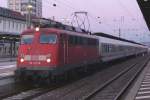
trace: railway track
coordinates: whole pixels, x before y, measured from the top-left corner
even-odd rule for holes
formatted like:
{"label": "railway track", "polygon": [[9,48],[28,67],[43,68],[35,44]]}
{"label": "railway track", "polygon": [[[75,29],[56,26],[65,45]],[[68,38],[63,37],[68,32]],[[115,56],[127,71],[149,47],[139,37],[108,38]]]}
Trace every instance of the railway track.
{"label": "railway track", "polygon": [[[125,66],[128,66],[128,69],[131,68],[130,64],[128,63],[133,63],[131,64],[135,65],[135,60],[131,60],[133,61],[128,61],[124,63],[120,64],[116,66],[116,65],[105,70],[101,72],[98,72],[98,73],[86,78],[80,80],[76,82],[61,88],[59,88],[55,90],[49,92],[33,99],[34,100],[50,100],[48,99],[55,100],[81,100],[79,99],[83,100],[87,98],[85,97],[89,97],[85,94],[91,94],[91,90],[93,92],[98,86],[102,86],[112,78],[112,76],[115,76],[119,74],[116,74],[123,70]],[[144,58],[142,59],[138,59],[138,62],[144,59],[146,59]]]}
{"label": "railway track", "polygon": [[99,87],[89,94],[83,97],[81,100],[119,100],[119,99],[123,94],[124,92],[128,87],[134,80],[141,71],[145,66],[149,60],[149,58],[147,59],[142,62],[137,62],[136,64],[132,65],[131,66],[131,67],[126,69],[114,77],[103,85],[104,86]]}
{"label": "railway track", "polygon": [[23,92],[20,93],[16,95],[3,99],[4,100],[28,100],[32,98],[40,95],[48,92],[49,91],[53,90],[54,88],[53,89],[52,87],[47,89],[43,88],[38,88],[30,90]]}
{"label": "railway track", "polygon": [[0,86],[2,86],[6,84],[10,84],[15,82],[14,79],[14,77],[13,76],[9,76],[7,77],[1,77],[0,80]]}
{"label": "railway track", "polygon": [[[51,86],[48,86],[48,85],[44,83],[45,85],[46,86],[41,86],[38,84],[37,84],[33,83],[35,84],[29,83],[30,84],[26,83],[22,83],[18,82],[18,83],[15,82],[13,77],[11,77],[12,79],[11,78],[12,82],[10,84],[6,84],[2,86],[0,86],[0,98],[4,100],[28,100],[32,98],[36,97],[40,95],[48,92],[62,86],[66,84],[67,83],[58,84],[60,85],[56,84],[48,84]],[[10,80],[9,77],[8,79]],[[3,81],[2,79],[1,81]]]}
{"label": "railway track", "polygon": [[[102,72],[97,72],[96,74],[86,77],[77,81],[64,84],[58,85],[42,88],[31,88],[27,90],[23,90],[6,96],[0,96],[3,97],[3,100],[12,100],[16,99],[27,100],[33,99],[34,100],[49,100],[50,97],[51,99],[52,100],[67,100],[82,99],[86,99],[86,97],[89,97],[85,94],[92,94],[88,92],[91,91],[93,92],[96,87],[97,89],[97,86],[101,86],[109,80],[112,76],[116,76],[117,74],[118,73],[123,70],[125,66],[129,66],[130,64],[128,63],[132,63],[134,66],[136,60],[143,60],[140,58],[136,58],[138,59],[131,59],[122,63],[117,65],[113,65],[112,67],[108,67],[108,68],[101,71]],[[103,76],[104,77],[99,77],[99,76]],[[107,75],[105,74],[108,73]]]}
{"label": "railway track", "polygon": [[2,85],[0,85],[0,98],[2,98],[0,99],[5,98],[9,96],[14,95],[23,91],[25,91],[35,88],[34,86],[28,84],[24,85],[19,83],[15,83],[14,80],[15,79],[11,79],[7,78],[9,79],[3,79],[7,82]]}

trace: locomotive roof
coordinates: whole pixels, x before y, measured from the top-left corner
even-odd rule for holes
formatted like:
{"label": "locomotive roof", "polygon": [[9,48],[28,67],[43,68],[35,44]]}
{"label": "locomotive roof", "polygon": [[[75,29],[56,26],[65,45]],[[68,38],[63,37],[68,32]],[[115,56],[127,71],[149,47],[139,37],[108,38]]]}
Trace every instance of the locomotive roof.
{"label": "locomotive roof", "polygon": [[36,18],[32,19],[32,20],[34,24],[34,27],[40,26],[40,28],[54,28],[61,29],[69,31],[78,32],[87,34],[89,32],[85,30],[78,27],[71,26],[63,24],[60,22],[55,21],[50,19],[42,18]]}
{"label": "locomotive roof", "polygon": [[136,44],[146,46],[143,44],[139,43],[129,40],[128,40],[121,38],[113,36],[108,34],[103,33],[99,32],[101,33],[94,33],[93,35],[104,37],[117,40],[123,41]]}
{"label": "locomotive roof", "polygon": [[[82,34],[82,35],[86,35],[86,36],[92,36],[92,35],[95,35],[96,36],[106,37],[106,38],[114,39],[114,40],[124,41],[124,42],[129,42],[129,43],[138,44],[138,45],[146,46],[146,45],[140,43],[134,42],[134,41],[126,40],[127,39],[119,38],[119,37],[116,37],[108,34],[105,34],[105,33],[100,33],[100,32],[99,33],[94,33],[92,35],[88,35],[88,34],[82,34],[81,32],[78,32],[78,33],[81,33],[81,34],[78,34],[78,35],[81,35]],[[61,29],[61,28],[55,28],[54,26],[53,28],[51,27],[51,29],[59,29],[57,30],[58,31],[58,30],[64,30],[64,31],[68,31],[68,32],[72,30],[65,30],[65,29]],[[32,32],[33,31],[33,29],[29,29],[23,32],[23,33],[26,33],[26,32]],[[44,29],[49,29],[50,27]],[[76,32],[76,31],[72,31],[72,32]],[[76,35],[77,35],[77,34]]]}

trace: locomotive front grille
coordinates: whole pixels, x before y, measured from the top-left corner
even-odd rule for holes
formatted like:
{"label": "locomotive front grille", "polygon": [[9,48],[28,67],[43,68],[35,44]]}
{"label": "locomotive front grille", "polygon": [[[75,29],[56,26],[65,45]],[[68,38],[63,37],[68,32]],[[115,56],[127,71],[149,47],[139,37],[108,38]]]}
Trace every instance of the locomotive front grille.
{"label": "locomotive front grille", "polygon": [[47,56],[45,55],[25,55],[24,58],[25,61],[46,61],[47,60]]}
{"label": "locomotive front grille", "polygon": [[31,61],[31,56],[29,55],[25,55],[24,58],[25,61]]}

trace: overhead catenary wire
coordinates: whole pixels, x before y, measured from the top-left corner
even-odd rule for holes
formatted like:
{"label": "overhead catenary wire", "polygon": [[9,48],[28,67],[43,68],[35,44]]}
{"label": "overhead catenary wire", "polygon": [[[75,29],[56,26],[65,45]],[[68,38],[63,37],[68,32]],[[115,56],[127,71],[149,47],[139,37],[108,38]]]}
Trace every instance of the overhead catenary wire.
{"label": "overhead catenary wire", "polygon": [[[101,19],[99,18],[102,18],[98,16],[94,16],[90,11],[89,13],[89,17],[93,19],[93,21],[94,19],[97,24],[101,24],[107,27],[111,32],[112,30],[111,26],[107,23],[102,23]],[[106,26],[106,25],[107,25],[108,26]]]}
{"label": "overhead catenary wire", "polygon": [[[70,6],[66,4],[67,3],[59,0],[53,0],[56,1],[57,3],[61,2],[62,5],[66,6],[70,9],[72,9],[75,13],[75,11],[79,11],[81,10],[72,6],[70,8]],[[91,19],[94,19],[97,24],[99,24],[101,22],[95,18],[97,17],[91,17],[94,16],[91,12],[88,11],[88,14]],[[111,26],[109,24],[105,23],[106,24],[101,23],[101,24],[106,25],[104,24],[108,25],[106,26],[110,31],[112,31],[111,28]],[[89,15],[89,13],[90,13],[90,14]],[[110,28],[108,28],[108,27],[109,27]]]}
{"label": "overhead catenary wire", "polygon": [[[72,9],[72,12],[75,12],[80,10],[76,10],[78,9],[71,6],[68,4],[67,4],[64,2],[57,0],[53,0],[54,2],[60,4],[65,7],[69,9],[69,10]],[[79,20],[83,22],[83,21],[80,17]],[[80,25],[78,23],[79,28],[82,24],[83,26],[83,23]],[[88,21],[89,23],[89,18]],[[69,18],[69,17],[68,16],[68,18]],[[85,19],[84,20],[85,22]],[[73,25],[73,24],[72,23],[72,25]],[[90,28],[90,25],[89,26]],[[89,28],[88,29],[89,31]]]}
{"label": "overhead catenary wire", "polygon": [[[131,15],[131,19],[135,18],[134,14],[131,12],[131,8],[130,10],[119,0],[117,0],[120,7],[121,7],[127,12],[130,17]],[[145,29],[147,27],[142,26],[139,20],[136,21],[139,23],[140,27],[144,28]],[[143,20],[144,20],[144,19],[143,18]]]}
{"label": "overhead catenary wire", "polygon": [[[71,2],[68,2],[68,0],[63,1],[59,0],[52,0],[54,1],[49,0],[46,2],[51,1],[51,4],[53,4],[53,2],[56,3],[56,7],[60,7],[64,9],[68,9],[66,10],[74,12],[76,11],[80,11],[80,9],[71,5]],[[93,20],[94,19],[96,23],[100,23],[100,21],[95,18],[97,17],[94,15],[90,12],[89,11],[87,12],[91,14],[88,14],[91,20],[92,19]],[[133,14],[124,6],[125,5],[121,3],[121,7],[124,9],[125,9],[126,12],[127,10],[128,15],[133,16]],[[109,30],[112,29],[112,27],[110,25],[105,22],[105,24],[107,24],[107,27],[110,27],[108,28]],[[69,15],[66,17],[69,18]],[[47,2],[46,5],[48,4]],[[94,16],[95,16],[96,17],[92,17]],[[102,22],[101,24],[103,24]],[[119,4],[120,4],[120,3],[119,2]],[[57,6],[58,5],[60,6]],[[113,30],[111,30],[111,31],[112,31]]]}
{"label": "overhead catenary wire", "polygon": [[[47,0],[46,3],[43,3],[43,6],[45,6],[49,8],[51,7],[58,8],[57,11],[58,9],[62,11],[66,11],[66,9],[69,13],[69,11],[72,12],[73,10],[65,6],[58,3],[56,3],[50,0]],[[66,15],[67,16],[63,18],[68,18],[69,19],[70,14]],[[56,6],[53,6],[53,4],[56,4]]]}
{"label": "overhead catenary wire", "polygon": [[[73,4],[70,2],[68,2],[68,0],[61,1],[59,0],[53,0],[53,3],[54,1],[57,5],[60,4],[58,5],[62,7],[60,8],[67,9],[69,11],[75,12],[76,11],[80,11],[81,7],[80,9],[71,5]],[[106,28],[112,32],[113,31],[115,31],[111,28],[113,27],[109,24],[107,23],[109,22],[101,23],[101,22],[97,17],[97,16],[88,11],[88,14],[90,19],[95,20],[96,23],[98,23],[97,26],[99,24],[100,26],[100,24],[105,26],[106,24]],[[125,11],[126,11],[126,12],[129,16],[131,19],[135,18],[135,16],[131,10],[119,0],[118,3],[121,8],[122,6],[122,10]],[[138,20],[136,21],[140,24],[137,25],[141,27],[140,28],[144,29],[146,33],[146,29],[142,24],[141,26],[141,22]],[[69,18],[69,14],[68,16],[65,18]]]}
{"label": "overhead catenary wire", "polygon": [[[64,7],[70,9],[68,10],[72,9],[74,11],[79,10],[77,9],[72,6],[69,5],[71,4],[68,4],[65,2],[58,0],[54,0],[52,1],[63,6]],[[47,0],[49,1],[51,0]]]}
{"label": "overhead catenary wire", "polygon": [[[44,6],[49,7],[52,6],[52,7],[60,8],[60,7],[66,10],[70,10],[70,8],[68,9],[68,7],[67,6],[62,5],[56,2],[52,2],[53,1],[47,0],[47,2],[46,3],[43,3]],[[54,4],[56,5],[54,6]],[[47,2],[49,2],[47,3]],[[51,5],[50,5],[51,4]],[[72,8],[71,9],[72,9]]]}

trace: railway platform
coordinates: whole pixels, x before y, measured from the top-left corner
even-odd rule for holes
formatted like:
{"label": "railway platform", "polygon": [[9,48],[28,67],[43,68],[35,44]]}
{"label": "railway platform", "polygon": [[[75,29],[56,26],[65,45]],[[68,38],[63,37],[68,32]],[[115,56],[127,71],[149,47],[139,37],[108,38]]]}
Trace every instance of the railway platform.
{"label": "railway platform", "polygon": [[4,58],[0,57],[0,63],[7,62],[12,62],[16,61],[17,58],[15,57],[2,57]]}
{"label": "railway platform", "polygon": [[150,60],[147,65],[137,78],[134,82],[129,88],[126,92],[126,94],[125,92],[123,97],[122,95],[122,100],[150,100]]}
{"label": "railway platform", "polygon": [[8,61],[10,62],[6,61],[8,62],[0,62],[0,78],[10,76],[14,74],[14,70],[16,69],[16,61]]}

